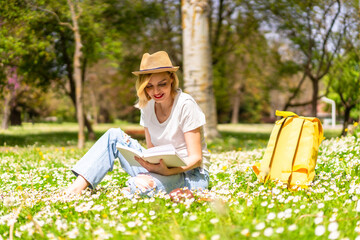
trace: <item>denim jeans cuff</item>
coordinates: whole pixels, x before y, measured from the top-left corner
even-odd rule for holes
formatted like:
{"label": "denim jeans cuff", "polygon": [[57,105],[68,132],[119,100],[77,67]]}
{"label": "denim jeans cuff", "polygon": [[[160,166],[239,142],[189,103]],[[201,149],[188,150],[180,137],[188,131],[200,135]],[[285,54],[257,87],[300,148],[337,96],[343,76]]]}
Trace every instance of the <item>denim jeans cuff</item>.
{"label": "denim jeans cuff", "polygon": [[93,190],[97,187],[93,185],[93,183],[88,179],[90,178],[85,175],[87,174],[82,174],[81,171],[77,171],[76,169],[71,169],[71,170],[76,177],[80,176],[79,175],[83,177],[88,183],[89,181],[89,185],[88,187]]}

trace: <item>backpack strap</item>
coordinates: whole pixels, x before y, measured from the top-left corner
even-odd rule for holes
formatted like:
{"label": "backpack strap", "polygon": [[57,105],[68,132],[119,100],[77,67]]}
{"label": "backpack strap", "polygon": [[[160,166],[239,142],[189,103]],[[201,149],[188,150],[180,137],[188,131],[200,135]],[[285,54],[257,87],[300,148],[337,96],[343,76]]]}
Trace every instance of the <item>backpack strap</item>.
{"label": "backpack strap", "polygon": [[277,149],[273,152],[275,152],[273,158],[270,171],[270,175],[271,179],[277,179],[283,182],[287,182],[292,172],[293,160],[296,153],[297,148],[301,132],[302,127],[304,120],[297,117],[289,117],[285,123],[282,129],[281,136],[277,143]]}
{"label": "backpack strap", "polygon": [[270,169],[278,140],[281,130],[281,129],[285,122],[287,118],[284,118],[278,121],[277,121],[271,133],[269,141],[264,155],[262,160],[260,164],[253,165],[253,169],[255,173],[258,177],[260,181],[261,182],[265,182],[269,179],[270,175]]}
{"label": "backpack strap", "polygon": [[318,141],[318,145],[322,144],[321,143],[325,138],[324,136],[323,129],[320,119],[313,117],[299,117],[313,122],[316,122],[317,123],[315,132],[319,134]]}
{"label": "backpack strap", "polygon": [[294,118],[291,126],[293,131],[289,131],[290,135],[287,138],[286,158],[289,161],[284,161],[281,163],[282,165],[281,181],[288,181],[288,184],[290,187],[291,175],[294,170],[293,169],[294,162],[296,158],[296,155],[300,140],[303,127],[305,120],[306,119],[300,118]]}

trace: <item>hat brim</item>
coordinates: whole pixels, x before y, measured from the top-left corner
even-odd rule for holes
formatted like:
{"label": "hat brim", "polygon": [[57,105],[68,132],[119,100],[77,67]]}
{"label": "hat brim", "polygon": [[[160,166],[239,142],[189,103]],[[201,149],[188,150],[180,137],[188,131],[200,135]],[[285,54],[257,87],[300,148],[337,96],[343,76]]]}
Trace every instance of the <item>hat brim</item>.
{"label": "hat brim", "polygon": [[174,66],[176,67],[164,67],[152,69],[148,69],[132,72],[133,74],[137,76],[143,74],[157,73],[164,72],[168,72],[166,71],[172,72],[176,72],[179,68],[179,66]]}

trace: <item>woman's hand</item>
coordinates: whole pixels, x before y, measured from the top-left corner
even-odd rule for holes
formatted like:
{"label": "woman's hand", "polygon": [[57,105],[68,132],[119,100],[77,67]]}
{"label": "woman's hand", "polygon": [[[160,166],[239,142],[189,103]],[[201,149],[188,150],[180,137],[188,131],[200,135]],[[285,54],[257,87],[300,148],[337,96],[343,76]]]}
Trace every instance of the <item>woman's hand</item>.
{"label": "woman's hand", "polygon": [[[178,174],[201,166],[202,158],[202,153],[201,138],[200,127],[198,128],[184,133],[184,136],[188,152],[188,156],[185,160],[188,166],[180,167],[176,167],[168,168],[161,159],[159,164],[152,164],[147,162],[142,159],[135,156],[135,160],[137,160],[140,164],[142,166],[150,172],[158,173],[158,174],[166,176]],[[154,147],[151,141],[150,135],[147,128],[145,128],[145,133],[147,145],[148,148]]]}
{"label": "woman's hand", "polygon": [[170,175],[170,171],[169,169],[163,161],[161,158],[159,164],[153,164],[143,160],[142,158],[139,158],[135,156],[135,160],[139,162],[141,166],[148,170],[150,172],[156,173],[162,175]]}

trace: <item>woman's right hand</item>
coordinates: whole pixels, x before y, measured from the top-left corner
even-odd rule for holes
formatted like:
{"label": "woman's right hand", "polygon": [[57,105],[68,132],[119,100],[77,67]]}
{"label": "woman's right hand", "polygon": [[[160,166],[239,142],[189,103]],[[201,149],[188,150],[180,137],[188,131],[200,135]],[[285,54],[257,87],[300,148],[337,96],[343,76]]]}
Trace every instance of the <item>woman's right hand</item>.
{"label": "woman's right hand", "polygon": [[159,160],[161,161],[157,164],[153,164],[146,161],[139,157],[135,156],[135,160],[139,162],[141,166],[148,170],[150,172],[151,172],[166,176],[169,175],[171,175],[170,170],[166,165],[162,159]]}

